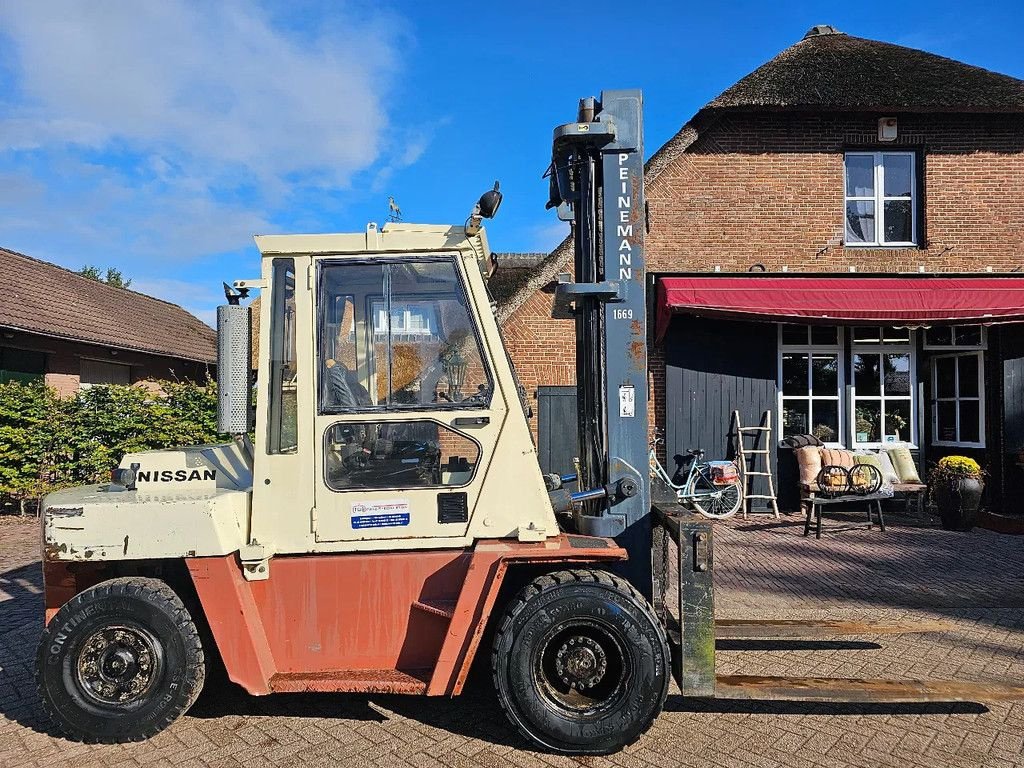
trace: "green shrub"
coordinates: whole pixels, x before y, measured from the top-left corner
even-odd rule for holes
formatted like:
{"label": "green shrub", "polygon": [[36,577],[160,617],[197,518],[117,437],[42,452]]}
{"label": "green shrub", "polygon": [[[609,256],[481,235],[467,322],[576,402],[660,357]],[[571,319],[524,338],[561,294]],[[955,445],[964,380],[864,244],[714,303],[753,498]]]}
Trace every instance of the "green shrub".
{"label": "green shrub", "polygon": [[226,439],[216,431],[217,395],[215,381],[199,383],[187,381],[154,381],[145,386],[93,386],[67,398],[59,398],[55,391],[39,383],[25,384],[14,382],[0,384],[0,494],[8,503],[36,499],[57,488],[104,481],[126,452],[210,443]]}

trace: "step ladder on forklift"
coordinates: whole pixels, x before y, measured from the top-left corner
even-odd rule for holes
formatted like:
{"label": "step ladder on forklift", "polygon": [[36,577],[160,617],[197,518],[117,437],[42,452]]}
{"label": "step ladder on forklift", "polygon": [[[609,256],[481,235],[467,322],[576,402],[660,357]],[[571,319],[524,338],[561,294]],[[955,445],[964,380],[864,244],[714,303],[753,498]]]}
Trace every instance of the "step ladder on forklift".
{"label": "step ladder on forklift", "polygon": [[[756,499],[767,500],[776,520],[780,518],[771,466],[770,454],[772,443],[772,410],[764,411],[760,424],[756,426],[742,426],[739,410],[734,410],[732,417],[732,431],[736,435],[737,455],[744,497],[743,506],[743,518],[747,519],[748,513],[753,511],[751,501]],[[753,478],[764,477],[768,493],[752,493]]]}

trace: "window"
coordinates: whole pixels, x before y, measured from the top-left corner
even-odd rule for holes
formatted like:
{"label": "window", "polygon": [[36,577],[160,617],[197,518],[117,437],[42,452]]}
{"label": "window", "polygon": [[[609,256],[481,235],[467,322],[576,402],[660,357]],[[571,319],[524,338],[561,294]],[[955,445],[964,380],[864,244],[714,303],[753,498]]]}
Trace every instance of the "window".
{"label": "window", "polygon": [[82,358],[80,368],[80,388],[85,389],[97,385],[129,385],[131,381],[131,369],[129,365]]}
{"label": "window", "polygon": [[916,160],[914,152],[850,152],[845,155],[845,244],[849,246],[913,246],[917,244],[917,195]]}
{"label": "window", "polygon": [[479,460],[480,447],[474,440],[437,422],[429,421],[389,421],[374,423],[366,422],[333,424],[326,433],[326,483],[332,490],[449,487],[466,485],[471,481]]}
{"label": "window", "polygon": [[271,337],[270,352],[270,378],[268,448],[269,454],[296,453],[298,444],[297,427],[297,385],[298,369],[296,361],[295,275],[293,260],[280,258],[273,260]]}
{"label": "window", "polygon": [[924,348],[941,350],[952,349],[987,349],[986,329],[979,325],[965,325],[963,326],[934,326],[927,329],[925,333]]}
{"label": "window", "polygon": [[907,328],[885,327],[854,328],[851,350],[853,421],[853,445],[904,442],[916,443],[915,390],[916,376],[913,331]]}
{"label": "window", "polygon": [[320,273],[321,306],[320,348],[321,362],[320,405],[323,414],[349,410],[462,407],[488,406],[493,390],[464,291],[451,259],[412,262],[349,263],[325,262]]}
{"label": "window", "polygon": [[983,352],[970,352],[958,354],[937,356],[932,359],[932,392],[933,444],[938,445],[951,445],[984,448],[984,401]]}
{"label": "window", "polygon": [[825,443],[841,443],[842,382],[842,340],[840,328],[824,326],[780,325],[780,404],[783,435],[813,434]]}
{"label": "window", "polygon": [[2,347],[0,351],[0,384],[15,381],[26,383],[43,380],[46,368],[46,353],[19,349]]}

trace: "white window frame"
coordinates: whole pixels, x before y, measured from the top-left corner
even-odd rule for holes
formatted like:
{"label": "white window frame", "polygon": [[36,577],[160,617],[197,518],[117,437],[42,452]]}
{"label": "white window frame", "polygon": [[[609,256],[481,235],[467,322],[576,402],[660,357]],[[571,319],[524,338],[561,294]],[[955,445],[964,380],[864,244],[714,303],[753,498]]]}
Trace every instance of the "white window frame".
{"label": "white window frame", "polygon": [[[968,323],[960,326],[951,326],[953,343],[949,344],[942,344],[928,343],[928,333],[926,329],[923,338],[923,349],[928,350],[951,351],[968,351],[987,350],[987,327],[983,325],[975,323]],[[979,327],[981,334],[981,340],[979,344],[960,344],[956,343],[956,334],[959,328],[966,327]]]}
{"label": "white window frame", "polygon": [[[915,448],[920,445],[918,418],[918,390],[916,330],[908,329],[909,341],[902,343],[888,343],[856,342],[856,328],[851,333],[850,358],[850,367],[853,371],[854,356],[872,354],[910,354],[910,394],[887,396],[884,390],[884,372],[880,367],[879,395],[858,396],[856,392],[856,376],[851,374],[848,421],[850,439],[849,444],[852,449],[865,448],[882,448],[893,444],[885,442],[885,402],[889,400],[910,401],[910,430],[909,439],[899,441],[899,444],[907,444]],[[856,413],[858,401],[877,401],[881,403],[880,422],[879,427],[881,440],[876,441],[857,442]]]}
{"label": "white window frame", "polygon": [[[843,193],[844,191],[843,218],[844,247],[916,247],[918,243],[918,223],[917,198],[919,185],[916,153],[911,151],[880,151],[874,152],[853,151],[844,153]],[[911,231],[912,239],[908,241],[884,241],[884,202],[909,199],[911,210]],[[911,196],[895,196],[885,197],[884,192],[884,160],[885,156],[909,156],[911,163]],[[875,213],[875,236],[872,242],[852,242],[849,238],[847,215],[847,204],[851,202],[873,202]],[[870,196],[848,196],[847,159],[856,156],[873,158],[874,168],[874,194]]]}
{"label": "white window frame", "polygon": [[[810,343],[811,326],[806,326],[809,341],[803,345],[783,344],[783,323],[777,323],[778,340],[777,371],[777,422],[781,437],[784,429],[784,406],[786,401],[806,401],[810,402],[809,415],[810,426],[813,430],[813,405],[815,400],[822,401],[829,400],[837,402],[838,428],[838,440],[824,443],[830,447],[844,447],[846,421],[844,417],[845,405],[845,390],[844,327],[836,327],[837,340],[834,345]],[[783,359],[784,353],[808,353],[808,394],[786,396],[783,390]],[[813,366],[811,362],[816,354],[836,355],[838,364],[838,377],[836,395],[813,395]]]}
{"label": "white window frame", "polygon": [[[931,357],[932,375],[932,445],[958,447],[985,448],[985,398],[984,375],[984,351],[973,346],[964,350],[948,354],[938,355]],[[938,397],[938,380],[937,361],[946,358],[956,359],[975,355],[978,359],[978,397],[961,397],[959,391],[959,363],[954,363],[954,397]],[[960,440],[960,410],[959,405],[961,401],[977,401],[979,406],[979,420],[978,429],[979,441],[975,442]],[[955,402],[956,426],[957,440],[953,441],[938,440],[938,410],[940,402]]]}

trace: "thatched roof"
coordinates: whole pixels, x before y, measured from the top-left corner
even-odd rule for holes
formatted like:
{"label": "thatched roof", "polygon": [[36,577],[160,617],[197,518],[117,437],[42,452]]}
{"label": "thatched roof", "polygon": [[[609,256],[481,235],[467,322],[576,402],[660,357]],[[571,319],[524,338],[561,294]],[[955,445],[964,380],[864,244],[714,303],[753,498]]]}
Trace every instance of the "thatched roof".
{"label": "thatched roof", "polygon": [[705,110],[725,109],[985,113],[1024,113],[1024,81],[927,52],[888,43],[850,36],[824,25],[811,29],[800,42],[788,48],[725,91],[705,106]]}
{"label": "thatched roof", "polygon": [[[922,112],[1024,114],[1024,81],[919,50],[846,35],[825,24],[810,29],[803,39],[736,83],[697,112],[672,139],[660,148],[645,164],[645,185],[649,185],[680,155],[722,114],[739,111],[763,111]],[[546,259],[514,281],[497,304],[499,321],[506,320],[534,293],[570,267],[572,259],[572,241],[568,237]]]}

